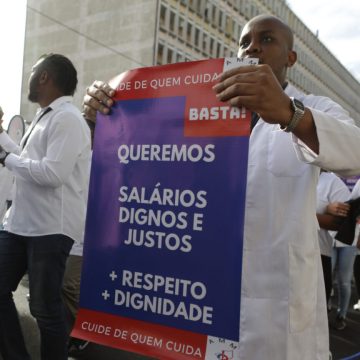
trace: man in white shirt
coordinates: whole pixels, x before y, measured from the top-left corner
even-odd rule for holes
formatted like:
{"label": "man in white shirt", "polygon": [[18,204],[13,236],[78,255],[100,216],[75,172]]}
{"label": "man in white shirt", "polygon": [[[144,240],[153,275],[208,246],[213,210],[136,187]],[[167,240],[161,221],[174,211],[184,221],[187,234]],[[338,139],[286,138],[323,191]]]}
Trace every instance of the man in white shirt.
{"label": "man in white shirt", "polygon": [[345,183],[337,176],[333,173],[322,170],[320,174],[319,181],[317,187],[317,203],[316,212],[320,228],[318,232],[319,238],[319,244],[325,285],[326,297],[326,301],[329,308],[329,303],[331,292],[333,286],[332,273],[332,256],[334,239],[332,233],[329,231],[334,231],[338,230],[341,223],[348,214],[350,206],[345,202],[349,200],[350,192]]}
{"label": "man in white shirt", "polygon": [[[240,347],[238,359],[287,360],[326,360],[329,356],[328,329],[324,286],[317,233],[318,227],[316,216],[316,187],[321,167],[334,171],[345,176],[360,173],[360,129],[356,127],[346,111],[328,98],[305,94],[286,82],[286,71],[295,64],[297,56],[293,48],[293,35],[290,28],[279,19],[268,15],[261,15],[252,19],[244,26],[240,40],[239,57],[259,58],[259,65],[246,66],[225,72],[214,89],[219,100],[238,107],[244,106],[260,116],[250,136],[244,234],[240,329],[239,339]],[[97,110],[107,115],[113,103],[114,90],[105,82],[97,81],[88,89],[84,102],[84,114],[89,120],[94,119]]]}
{"label": "man in white shirt", "polygon": [[66,259],[73,244],[82,240],[85,220],[90,151],[90,131],[80,113],[71,102],[77,83],[77,72],[70,60],[59,54],[50,54],[40,58],[33,68],[29,81],[29,100],[40,105],[40,109],[19,146],[14,144],[0,126],[0,144],[6,152],[0,153],[0,163],[13,173],[16,185],[12,205],[7,214],[4,223],[5,231],[0,232],[0,353],[4,359],[31,359],[26,349],[12,295],[25,272],[29,274],[30,306],[31,314],[35,317],[40,330],[41,344],[41,360],[67,360],[67,331],[65,323],[61,289]]}

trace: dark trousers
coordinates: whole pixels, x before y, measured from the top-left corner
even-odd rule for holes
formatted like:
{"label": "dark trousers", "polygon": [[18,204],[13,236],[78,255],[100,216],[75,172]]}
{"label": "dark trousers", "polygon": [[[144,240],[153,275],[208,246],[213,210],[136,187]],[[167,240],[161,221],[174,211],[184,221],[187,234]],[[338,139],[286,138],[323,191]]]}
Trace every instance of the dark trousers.
{"label": "dark trousers", "polygon": [[358,298],[360,301],[360,255],[358,255],[355,257],[354,268],[354,270],[353,268],[355,282]]}
{"label": "dark trousers", "polygon": [[36,320],[40,331],[41,345],[41,360],[67,360],[67,331],[65,323],[64,310],[61,294],[62,284],[66,261],[74,240],[64,235],[60,234],[32,237],[26,237],[2,231],[0,235],[0,353],[4,360],[26,360],[30,358],[25,346],[17,312],[13,299],[13,293],[27,270],[29,278],[30,302],[30,311]]}
{"label": "dark trousers", "polygon": [[331,295],[332,287],[332,258],[328,256],[322,255],[321,256],[322,265],[323,269],[324,281],[325,285],[326,297],[327,305],[328,303]]}

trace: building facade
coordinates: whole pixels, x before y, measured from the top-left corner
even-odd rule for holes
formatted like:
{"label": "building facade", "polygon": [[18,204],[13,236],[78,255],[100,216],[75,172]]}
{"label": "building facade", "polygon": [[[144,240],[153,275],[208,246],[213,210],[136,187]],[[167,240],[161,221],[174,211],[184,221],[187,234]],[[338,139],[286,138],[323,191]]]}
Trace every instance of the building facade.
{"label": "building facade", "polygon": [[360,84],[307,27],[302,22],[283,0],[112,0],[61,0],[28,0],[24,61],[24,76],[21,112],[25,119],[30,120],[34,110],[27,100],[27,79],[32,66],[40,55],[51,52],[61,53],[72,59],[78,71],[79,81],[78,90],[75,98],[76,104],[80,107],[86,87],[96,80],[108,80],[120,73],[132,68],[185,61],[230,56],[236,56],[238,41],[242,28],[248,19],[263,13],[273,14],[281,18],[295,31],[295,49],[298,54],[298,64],[289,70],[289,81],[306,93],[328,96],[346,108],[360,126]]}

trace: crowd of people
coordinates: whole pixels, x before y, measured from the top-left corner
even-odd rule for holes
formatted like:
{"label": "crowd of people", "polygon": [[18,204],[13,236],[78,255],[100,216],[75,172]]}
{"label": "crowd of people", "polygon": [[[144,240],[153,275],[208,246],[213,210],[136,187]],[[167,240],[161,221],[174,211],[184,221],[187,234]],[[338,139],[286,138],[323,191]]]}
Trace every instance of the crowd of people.
{"label": "crowd of people", "polygon": [[[349,225],[353,231],[353,235],[350,243],[346,243],[336,240],[335,236],[344,223],[345,218],[349,217],[349,212],[351,208],[349,200],[355,200],[360,198],[360,179],[357,183],[351,193],[345,183],[337,176],[333,173],[327,172],[322,170],[320,174],[317,190],[317,216],[320,228],[319,233],[319,241],[325,286],[326,299],[328,306],[328,311],[332,310],[331,297],[333,290],[333,274],[335,274],[337,279],[337,291],[338,297],[337,314],[335,322],[331,326],[338,330],[343,330],[346,326],[346,316],[348,311],[351,295],[351,287],[352,278],[358,279],[360,274],[354,265],[355,259],[360,249],[359,229],[360,211]],[[357,288],[358,292],[360,299],[360,288]],[[357,309],[357,304],[355,304],[353,309]]]}
{"label": "crowd of people", "polygon": [[[293,48],[293,34],[288,25],[278,18],[268,15],[259,15],[248,22],[243,28],[239,43],[238,57],[258,58],[259,64],[225,71],[213,89],[218,100],[236,107],[245,107],[258,115],[250,136],[244,233],[239,346],[239,360],[282,360],[329,360],[329,344],[326,295],[330,297],[332,266],[337,268],[339,289],[339,322],[345,320],[348,305],[349,263],[344,257],[355,259],[355,245],[350,249],[330,246],[329,230],[337,230],[350,210],[347,192],[336,192],[327,198],[324,194],[333,189],[331,171],[344,177],[360,174],[360,131],[346,110],[329,98],[303,93],[287,81],[287,70],[296,63],[297,55]],[[76,316],[80,278],[81,260],[91,154],[91,134],[88,124],[96,123],[96,111],[107,115],[111,108],[115,91],[106,82],[96,81],[86,90],[82,114],[71,102],[77,83],[76,70],[69,59],[60,54],[50,54],[40,58],[33,68],[29,81],[29,100],[38,104],[40,108],[18,147],[0,126],[0,163],[13,174],[15,181],[12,203],[3,220],[4,230],[0,232],[0,353],[4,360],[29,359],[12,295],[25,273],[29,276],[30,310],[37,322],[40,331],[42,360],[66,360],[68,355],[69,332]],[[318,236],[319,223],[324,231]]]}

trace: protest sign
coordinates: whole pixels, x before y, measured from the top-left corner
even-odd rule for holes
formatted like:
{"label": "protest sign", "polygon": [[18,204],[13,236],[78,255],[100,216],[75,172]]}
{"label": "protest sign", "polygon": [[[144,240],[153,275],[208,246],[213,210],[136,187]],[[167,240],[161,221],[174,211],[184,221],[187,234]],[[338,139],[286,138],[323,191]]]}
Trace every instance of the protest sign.
{"label": "protest sign", "polygon": [[99,115],[97,120],[90,185],[79,315],[72,335],[103,344],[163,359],[232,359],[238,350],[243,231],[245,204],[250,115],[246,109],[236,108],[218,101],[212,88],[217,83],[222,72],[244,61],[237,59],[215,59],[132,70],[118,76],[111,83],[116,90],[115,103],[109,116]]}

